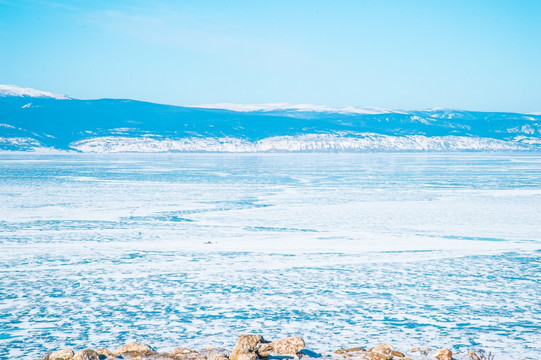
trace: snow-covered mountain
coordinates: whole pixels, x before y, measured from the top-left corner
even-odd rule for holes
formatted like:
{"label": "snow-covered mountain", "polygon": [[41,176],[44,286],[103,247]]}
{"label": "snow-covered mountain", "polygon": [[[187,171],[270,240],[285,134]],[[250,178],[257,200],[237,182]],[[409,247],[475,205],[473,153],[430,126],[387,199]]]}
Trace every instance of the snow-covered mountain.
{"label": "snow-covered mountain", "polygon": [[310,112],[346,114],[380,114],[398,112],[394,110],[379,108],[360,108],[351,106],[335,107],[319,105],[303,104],[276,103],[260,104],[245,104],[223,103],[217,104],[206,104],[191,106],[197,108],[222,109],[240,112],[268,112],[272,111],[293,112]]}
{"label": "snow-covered mountain", "polygon": [[92,100],[80,100],[33,89],[2,85],[0,89],[0,150],[31,151],[47,149],[70,150],[88,152],[188,152],[192,151],[233,152],[287,152],[292,151],[311,152],[424,151],[541,151],[541,115],[436,109],[417,111],[395,111],[387,109],[280,104],[240,105],[222,104],[181,107],[129,100],[106,99]]}
{"label": "snow-covered mountain", "polygon": [[50,92],[38,90],[31,88],[24,88],[12,85],[0,85],[0,97],[19,97],[42,98],[49,98],[61,100],[66,100],[70,98],[65,95],[55,94]]}

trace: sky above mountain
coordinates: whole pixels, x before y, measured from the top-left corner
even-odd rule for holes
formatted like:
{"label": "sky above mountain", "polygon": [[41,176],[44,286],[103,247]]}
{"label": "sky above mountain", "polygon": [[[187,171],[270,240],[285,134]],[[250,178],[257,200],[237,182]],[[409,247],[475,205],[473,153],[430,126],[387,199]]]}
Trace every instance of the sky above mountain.
{"label": "sky above mountain", "polygon": [[265,1],[82,1],[0,0],[0,83],[42,89],[79,98],[128,98],[179,105],[223,103],[308,103],[332,106],[369,106],[399,109],[415,109],[443,107],[490,111],[541,112],[541,21],[541,1],[506,1],[455,0],[429,1]]}

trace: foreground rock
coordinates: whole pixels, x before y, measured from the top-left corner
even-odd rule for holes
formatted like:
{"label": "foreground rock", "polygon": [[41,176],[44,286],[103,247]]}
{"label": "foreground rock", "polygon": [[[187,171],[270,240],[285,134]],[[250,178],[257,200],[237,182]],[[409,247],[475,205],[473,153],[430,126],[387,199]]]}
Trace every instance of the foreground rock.
{"label": "foreground rock", "polygon": [[239,336],[238,340],[229,357],[229,360],[254,360],[258,358],[266,358],[270,356],[277,356],[298,358],[298,354],[304,349],[305,343],[303,339],[299,337],[290,337],[270,342],[264,340],[262,336],[258,335],[249,334]]}
{"label": "foreground rock", "polygon": [[265,358],[269,356],[286,356],[296,358],[298,358],[298,354],[304,349],[305,343],[303,339],[299,337],[290,337],[267,343],[263,343],[258,346],[257,350],[258,356]]}
{"label": "foreground rock", "polygon": [[58,350],[48,355],[47,360],[69,360],[73,358],[74,352],[71,348],[66,348],[68,349]]}
{"label": "foreground rock", "polygon": [[396,358],[405,358],[404,354],[398,351],[394,350],[394,347],[388,344],[379,344],[369,350],[369,353],[373,353],[385,356],[387,359]]}
{"label": "foreground rock", "polygon": [[177,357],[186,357],[189,355],[196,354],[198,353],[194,350],[188,348],[180,347],[176,347],[170,352],[169,353],[170,356]]}
{"label": "foreground rock", "polygon": [[441,348],[437,353],[433,355],[433,357],[439,360],[452,360],[452,352],[449,350],[445,348]]}
{"label": "foreground rock", "polygon": [[229,357],[230,360],[255,360],[257,357],[256,350],[259,344],[264,341],[261,335],[240,335],[235,346],[232,351]]}
{"label": "foreground rock", "polygon": [[132,342],[122,346],[116,349],[113,353],[114,356],[125,355],[133,355],[131,356],[137,355],[142,356],[155,354],[157,352],[153,348],[148,345],[136,342]]}
{"label": "foreground rock", "polygon": [[410,353],[419,353],[425,357],[429,355],[430,349],[425,347],[424,348],[418,347],[416,348],[412,348],[410,351]]}
{"label": "foreground rock", "polygon": [[91,349],[83,349],[85,350],[81,350],[74,354],[73,359],[74,360],[100,360],[99,356],[97,352]]}
{"label": "foreground rock", "polygon": [[397,360],[406,360],[411,359],[407,357],[401,352],[394,349],[394,347],[388,344],[379,344],[367,350],[361,347],[345,349],[340,349],[334,352],[335,354],[339,354],[346,358],[350,358],[372,360],[388,360],[392,359]]}
{"label": "foreground rock", "polygon": [[139,342],[133,342],[119,347],[112,352],[104,348],[79,350],[75,352],[70,348],[55,351],[45,356],[43,360],[268,360],[283,360],[302,357],[306,360],[318,358],[325,360],[424,360],[431,358],[438,360],[486,360],[495,358],[489,353],[485,356],[484,352],[467,351],[454,354],[448,348],[442,348],[436,351],[421,347],[413,348],[405,354],[389,344],[379,344],[370,348],[360,347],[343,348],[327,354],[321,354],[305,349],[305,341],[299,337],[290,337],[273,341],[266,341],[261,335],[253,334],[246,334],[239,336],[236,344],[231,352],[223,348],[210,346],[202,350],[196,350],[185,347],[177,347],[166,353],[160,353],[150,346]]}
{"label": "foreground rock", "polygon": [[110,351],[108,349],[102,348],[97,348],[96,351],[100,357],[114,357],[114,354]]}
{"label": "foreground rock", "polygon": [[356,348],[339,349],[334,352],[335,354],[339,354],[344,355],[347,357],[349,357],[356,353],[361,352],[366,352],[367,350],[363,348],[359,347],[354,347]]}
{"label": "foreground rock", "polygon": [[192,349],[181,347],[174,348],[172,351],[166,354],[161,354],[160,356],[168,358],[172,358],[176,360],[228,360],[228,355],[230,354],[226,349],[210,346],[205,349],[200,351],[196,351]]}

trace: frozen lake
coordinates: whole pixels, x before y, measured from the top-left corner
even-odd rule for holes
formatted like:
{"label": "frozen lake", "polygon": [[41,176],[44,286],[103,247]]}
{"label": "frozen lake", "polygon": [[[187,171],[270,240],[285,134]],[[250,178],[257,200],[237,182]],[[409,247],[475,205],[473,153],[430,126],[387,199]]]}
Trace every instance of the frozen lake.
{"label": "frozen lake", "polygon": [[233,346],[237,335],[250,331],[272,338],[296,334],[304,338],[310,350],[327,351],[343,346],[368,346],[387,341],[404,350],[417,346],[467,348],[487,348],[503,358],[541,358],[541,155],[504,153],[484,154],[206,154],[102,155],[80,154],[58,155],[2,153],[0,157],[0,349],[0,358],[32,358],[62,347],[116,347],[130,340],[142,341],[165,351],[177,346],[201,348],[212,343]]}

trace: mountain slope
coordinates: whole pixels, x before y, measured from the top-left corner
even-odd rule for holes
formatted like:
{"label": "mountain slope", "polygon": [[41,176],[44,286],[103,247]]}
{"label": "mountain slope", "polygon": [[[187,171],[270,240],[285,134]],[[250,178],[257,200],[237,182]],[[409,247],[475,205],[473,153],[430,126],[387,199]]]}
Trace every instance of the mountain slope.
{"label": "mountain slope", "polygon": [[3,91],[0,86],[0,150],[30,150],[40,148],[87,151],[294,151],[406,151],[519,150],[539,150],[541,146],[541,115],[441,110],[401,112],[374,109],[338,108],[299,106],[277,106],[230,110],[205,107],[182,107],[128,100],[105,99],[95,100],[79,100],[31,89]]}

